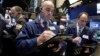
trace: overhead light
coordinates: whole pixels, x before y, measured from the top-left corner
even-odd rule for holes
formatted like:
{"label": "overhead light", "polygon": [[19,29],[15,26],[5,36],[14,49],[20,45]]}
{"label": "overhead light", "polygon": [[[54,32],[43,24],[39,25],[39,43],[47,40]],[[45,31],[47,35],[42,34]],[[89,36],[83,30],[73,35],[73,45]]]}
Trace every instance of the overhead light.
{"label": "overhead light", "polygon": [[82,1],[79,1],[69,6],[70,7],[75,7],[79,5],[81,5]]}
{"label": "overhead light", "polygon": [[73,4],[79,1],[80,0],[68,0],[70,4]]}

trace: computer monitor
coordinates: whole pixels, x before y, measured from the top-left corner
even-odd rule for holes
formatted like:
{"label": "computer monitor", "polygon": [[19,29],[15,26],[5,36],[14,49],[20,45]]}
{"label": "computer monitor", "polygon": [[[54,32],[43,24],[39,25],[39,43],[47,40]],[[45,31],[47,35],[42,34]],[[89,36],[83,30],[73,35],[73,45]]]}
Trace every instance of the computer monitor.
{"label": "computer monitor", "polygon": [[90,30],[91,28],[94,32],[94,36],[97,41],[100,42],[100,22],[95,21],[91,21],[93,22],[90,22]]}
{"label": "computer monitor", "polygon": [[90,28],[94,30],[100,30],[100,22],[90,22]]}
{"label": "computer monitor", "polygon": [[96,4],[97,10],[97,14],[100,14],[100,3],[98,3]]}

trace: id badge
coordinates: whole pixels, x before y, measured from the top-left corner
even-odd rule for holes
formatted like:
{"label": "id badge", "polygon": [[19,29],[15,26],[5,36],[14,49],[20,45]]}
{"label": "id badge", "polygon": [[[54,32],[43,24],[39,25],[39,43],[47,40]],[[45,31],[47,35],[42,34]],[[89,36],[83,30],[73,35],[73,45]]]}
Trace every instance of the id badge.
{"label": "id badge", "polygon": [[49,29],[52,30],[56,30],[54,26],[49,26]]}
{"label": "id badge", "polygon": [[87,35],[83,35],[82,38],[87,39],[89,39],[89,36]]}

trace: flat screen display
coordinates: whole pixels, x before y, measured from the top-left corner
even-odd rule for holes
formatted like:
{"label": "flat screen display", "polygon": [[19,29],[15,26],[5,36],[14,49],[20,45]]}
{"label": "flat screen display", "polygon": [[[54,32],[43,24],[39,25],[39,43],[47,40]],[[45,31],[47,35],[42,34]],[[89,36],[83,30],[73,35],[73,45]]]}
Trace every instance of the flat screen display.
{"label": "flat screen display", "polygon": [[100,14],[100,3],[97,3],[97,14]]}
{"label": "flat screen display", "polygon": [[90,28],[94,30],[100,30],[100,22],[90,22]]}

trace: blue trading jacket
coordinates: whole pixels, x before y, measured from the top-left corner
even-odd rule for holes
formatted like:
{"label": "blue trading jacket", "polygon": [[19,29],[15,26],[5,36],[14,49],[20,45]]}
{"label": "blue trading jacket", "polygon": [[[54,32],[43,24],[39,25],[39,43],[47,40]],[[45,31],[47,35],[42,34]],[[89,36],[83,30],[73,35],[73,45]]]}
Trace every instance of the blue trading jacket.
{"label": "blue trading jacket", "polygon": [[[42,26],[41,28],[40,20],[37,18],[38,19],[34,20],[31,22],[26,23],[24,27],[16,38],[16,44],[17,52],[23,56],[29,54],[31,54],[32,52],[33,56],[39,56],[36,54],[40,51],[37,49],[37,40],[36,42],[38,35],[39,37],[39,33],[40,34],[45,30]],[[49,23],[50,26],[54,26],[56,30],[53,30],[53,32],[57,34],[59,31],[60,30],[56,27],[58,26],[56,26],[50,22]]]}

